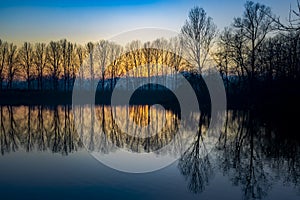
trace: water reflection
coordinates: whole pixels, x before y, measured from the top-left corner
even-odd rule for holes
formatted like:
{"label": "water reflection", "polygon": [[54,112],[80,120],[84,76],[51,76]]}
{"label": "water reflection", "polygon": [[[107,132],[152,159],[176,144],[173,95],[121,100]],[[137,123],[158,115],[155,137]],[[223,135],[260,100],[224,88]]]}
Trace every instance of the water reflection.
{"label": "water reflection", "polygon": [[0,138],[1,150],[1,154],[3,155],[12,151],[25,150],[29,152],[33,150],[44,151],[51,151],[55,153],[61,153],[66,155],[84,146],[81,143],[78,136],[75,131],[71,113],[71,106],[58,106],[54,107],[38,106],[22,106],[18,107],[10,106],[1,106],[0,109],[1,114],[0,118],[1,124]]}
{"label": "water reflection", "polygon": [[[266,197],[276,183],[280,182],[295,187],[300,191],[300,151],[299,138],[283,132],[281,128],[262,119],[256,113],[249,111],[240,111],[232,110],[228,111],[225,125],[212,152],[209,152],[205,142],[205,131],[208,125],[208,116],[202,114],[199,121],[197,133],[191,138],[189,143],[183,143],[184,133],[176,133],[179,123],[182,123],[176,113],[158,108],[152,110],[148,105],[138,106],[133,106],[128,109],[121,107],[112,107],[100,105],[94,110],[84,106],[80,107],[79,117],[82,123],[80,129],[76,129],[73,113],[70,105],[60,106],[0,106],[0,142],[1,154],[5,155],[11,152],[24,151],[47,151],[67,155],[80,149],[86,148],[90,151],[95,151],[107,154],[121,148],[134,152],[150,153],[159,149],[172,142],[171,148],[164,150],[161,154],[181,154],[178,164],[179,172],[185,177],[188,189],[194,193],[201,193],[207,188],[217,172],[222,172],[228,179],[230,183],[241,188],[244,199],[261,199]],[[120,126],[113,118],[113,112],[122,115],[128,114],[135,123],[142,127],[147,127],[149,137],[141,138],[134,136],[140,134],[140,130],[126,123]],[[156,122],[151,124],[150,119]],[[151,135],[152,131],[158,134]]]}
{"label": "water reflection", "polygon": [[218,166],[223,173],[228,176],[233,184],[242,188],[244,199],[260,199],[267,196],[269,191],[275,183],[281,179],[285,183],[294,184],[295,187],[299,187],[300,173],[300,151],[299,140],[295,138],[289,138],[286,132],[278,132],[274,126],[272,127],[267,123],[260,121],[259,116],[255,115],[255,113],[250,111],[231,111],[227,113],[227,121],[224,129],[220,136],[219,142],[216,148],[216,158]]}
{"label": "water reflection", "polygon": [[[168,144],[174,139],[178,125],[179,120],[175,114],[170,111],[162,109],[150,109],[150,106],[146,105],[139,105],[133,106],[128,109],[123,106],[113,107],[101,105],[103,106],[98,106],[94,109],[88,106],[79,107],[79,116],[78,125],[80,132],[80,136],[83,140],[83,142],[88,150],[93,151],[103,152],[105,153],[111,151],[116,147],[139,153],[143,152],[147,153],[155,151],[162,148]],[[131,120],[125,120],[121,122],[116,121],[113,116],[113,111],[115,115],[128,116],[128,118],[133,120],[133,123],[128,122]],[[146,125],[147,129],[143,129]]]}
{"label": "water reflection", "polygon": [[184,153],[179,160],[178,165],[179,169],[183,176],[187,179],[188,183],[188,187],[191,191],[196,193],[205,191],[205,186],[209,184],[209,180],[211,179],[213,174],[213,170],[212,165],[210,159],[210,155],[208,151],[204,142],[203,143],[204,137],[203,126],[208,126],[205,122],[206,115],[202,114],[199,120],[199,127],[197,133],[194,138],[193,142],[190,146]]}

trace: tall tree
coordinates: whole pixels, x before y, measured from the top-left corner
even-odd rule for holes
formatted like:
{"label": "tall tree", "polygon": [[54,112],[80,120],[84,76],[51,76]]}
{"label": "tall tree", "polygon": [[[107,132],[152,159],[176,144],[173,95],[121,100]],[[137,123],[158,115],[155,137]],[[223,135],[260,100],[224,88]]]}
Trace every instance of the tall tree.
{"label": "tall tree", "polygon": [[51,68],[51,74],[53,82],[53,86],[54,90],[58,90],[59,82],[58,82],[60,74],[61,68],[60,70],[62,53],[61,47],[59,42],[57,42],[51,41],[47,47],[47,61],[48,61]]}
{"label": "tall tree", "polygon": [[213,22],[212,18],[208,17],[204,9],[197,6],[190,10],[188,18],[184,25],[181,29],[181,33],[183,41],[183,44],[188,55],[192,63],[198,67],[199,74],[202,70],[209,54],[213,39],[216,35],[216,26]]}
{"label": "tall tree", "polygon": [[245,5],[245,10],[242,18],[235,18],[233,26],[237,29],[241,30],[244,37],[245,48],[249,51],[248,66],[248,70],[249,74],[248,75],[250,82],[250,87],[252,87],[257,69],[258,68],[257,61],[257,55],[260,48],[268,33],[273,30],[273,20],[268,16],[272,16],[271,9],[262,4],[251,2],[253,1],[247,1]]}
{"label": "tall tree", "polygon": [[[158,83],[159,69],[159,64],[160,64],[159,62],[161,59],[163,52],[161,49],[161,40],[159,39],[157,39],[153,41],[151,45],[152,51],[151,50],[153,62],[155,63],[156,75],[156,84],[157,82]],[[158,88],[158,84],[156,86],[156,88]]]}
{"label": "tall tree", "polygon": [[[150,75],[151,77],[150,73],[152,66],[151,62],[152,60],[152,52],[151,54],[152,49],[150,47],[150,42],[145,42],[143,46],[142,53],[143,51],[143,55],[146,63],[147,76],[148,82],[149,83],[150,83]],[[151,85],[149,84],[148,84],[148,90],[150,90]]]}
{"label": "tall tree", "polygon": [[132,75],[137,77],[142,75],[141,65],[142,59],[142,55],[141,48],[142,50],[142,45],[141,41],[137,40],[133,40],[128,44],[126,46],[126,52],[127,50],[126,57],[127,57],[125,61],[124,72],[123,72],[126,76],[126,87],[128,90],[128,78],[129,74],[128,74],[130,69],[135,69],[131,71],[133,72],[136,73]]}
{"label": "tall tree", "polygon": [[68,42],[67,45],[67,72],[68,70],[67,77],[67,89],[70,90],[70,79],[72,75],[72,86],[75,79],[76,69],[75,69],[77,64],[76,55],[75,48],[76,50],[76,44],[74,44],[70,42]]}
{"label": "tall tree", "polygon": [[175,83],[174,87],[177,88],[177,81],[178,79],[177,74],[179,71],[182,64],[183,58],[182,60],[183,53],[183,49],[182,40],[179,39],[181,38],[176,37],[174,37],[169,40],[170,45],[171,54],[170,63],[170,67],[171,65],[173,70],[174,68],[175,74]]}
{"label": "tall tree", "polygon": [[109,60],[111,68],[110,74],[111,78],[111,91],[116,83],[116,79],[117,73],[118,68],[121,63],[121,59],[120,58],[123,52],[123,50],[122,46],[119,45],[111,42],[110,45],[111,49],[110,47]]}
{"label": "tall tree", "polygon": [[66,39],[62,39],[64,40],[60,40],[61,51],[62,55],[62,63],[63,73],[64,85],[64,89],[65,93],[67,89],[67,85],[68,77],[69,73],[67,64],[68,54],[67,56],[68,52],[67,53],[68,49],[68,43]]}
{"label": "tall tree", "polygon": [[76,52],[78,59],[78,74],[80,82],[79,81],[80,87],[81,90],[82,88],[84,76],[84,73],[83,62],[86,57],[86,50],[85,48],[81,46],[77,46],[76,51]]}
{"label": "tall tree", "polygon": [[101,40],[98,44],[97,53],[98,55],[99,65],[101,69],[101,73],[102,89],[104,92],[105,82],[105,76],[106,66],[108,63],[108,55],[110,46],[108,41],[104,40]]}
{"label": "tall tree", "polygon": [[42,43],[37,43],[35,46],[34,56],[35,58],[35,63],[37,71],[38,87],[39,90],[43,90],[43,79],[44,73],[46,66],[47,62],[46,57],[46,44]]}
{"label": "tall tree", "polygon": [[93,64],[94,60],[93,58],[94,44],[92,42],[88,42],[86,46],[89,57],[90,73],[90,90],[93,91],[95,85],[94,82],[95,77],[94,68],[94,62]]}
{"label": "tall tree", "polygon": [[7,57],[8,49],[8,43],[6,42],[2,42],[4,41],[0,40],[0,90],[2,90],[4,77],[5,77],[4,73],[5,65]]}
{"label": "tall tree", "polygon": [[[245,64],[248,56],[245,46],[244,41],[243,30],[233,30],[231,26],[230,28],[226,27],[225,29],[219,37],[218,46],[214,55],[214,59],[216,63],[218,70],[219,70],[226,85],[226,91],[228,92],[231,85],[235,85],[236,86],[233,91],[237,92],[238,89],[243,87],[244,80],[246,79],[246,70],[248,73],[248,69]],[[238,79],[235,79],[230,85],[230,81],[229,76],[234,75],[238,77]]]}
{"label": "tall tree", "polygon": [[21,48],[18,55],[19,57],[19,63],[22,68],[22,69],[24,72],[25,77],[27,84],[27,89],[30,90],[30,86],[32,77],[34,72],[33,68],[34,64],[34,53],[32,45],[28,42],[25,42]]}
{"label": "tall tree", "polygon": [[19,70],[19,68],[17,64],[18,60],[17,53],[17,46],[12,43],[11,42],[8,46],[7,66],[8,70],[7,68],[8,83],[7,87],[8,89],[12,89],[13,85],[13,81],[17,71]]}

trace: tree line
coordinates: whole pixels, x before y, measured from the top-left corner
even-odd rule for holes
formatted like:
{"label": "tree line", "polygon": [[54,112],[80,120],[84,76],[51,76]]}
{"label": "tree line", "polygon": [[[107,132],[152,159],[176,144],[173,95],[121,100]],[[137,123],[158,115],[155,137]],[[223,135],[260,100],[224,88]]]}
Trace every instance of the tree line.
{"label": "tree line", "polygon": [[[259,3],[247,1],[244,8],[244,14],[240,17],[234,18],[232,24],[219,33],[213,19],[209,17],[203,8],[196,6],[190,10],[189,15],[178,36],[170,39],[160,38],[150,42],[133,41],[124,46],[105,40],[94,43],[90,42],[84,45],[73,43],[65,39],[43,43],[32,43],[26,42],[19,47],[12,43],[0,40],[0,90],[17,88],[21,81],[25,90],[46,90],[51,89],[68,91],[72,89],[76,75],[93,80],[97,78],[102,80],[102,89],[106,86],[105,80],[109,80],[111,89],[116,83],[117,78],[123,75],[137,77],[147,77],[158,76],[179,71],[186,71],[192,74],[201,75],[203,71],[211,66],[216,66],[222,76],[227,90],[238,91],[243,91],[246,87],[250,92],[255,90],[257,83],[271,86],[274,82],[283,81],[299,81],[300,71],[300,40],[299,35],[300,5],[297,10],[291,10],[289,22],[286,26],[278,17],[274,15],[269,7]],[[160,65],[173,66],[173,72],[164,72]],[[145,70],[138,69],[139,65],[145,65]],[[134,69],[131,74],[127,74],[130,69]]]}
{"label": "tree line", "polygon": [[248,2],[245,5],[245,9],[242,17],[235,18],[232,24],[221,33],[218,39],[218,49],[214,55],[214,59],[223,78],[227,89],[230,87],[237,91],[244,89],[246,84],[251,92],[257,87],[257,83],[262,83],[264,87],[272,88],[274,83],[278,83],[283,84],[288,83],[287,85],[292,86],[292,83],[299,82],[300,74],[300,40],[299,33],[300,7],[298,2],[298,11],[294,10],[290,11],[289,23],[286,25],[280,22],[279,18],[274,15],[269,7],[258,3]]}
{"label": "tree line", "polygon": [[[116,83],[116,78],[125,74],[129,76],[139,77],[152,76],[162,74],[166,74],[160,66],[161,65],[175,66],[174,70],[179,70],[179,68],[184,66],[182,60],[175,52],[180,51],[180,46],[178,38],[174,38],[168,39],[161,38],[151,42],[147,42],[143,43],[137,40],[129,43],[124,47],[120,45],[105,40],[95,43],[90,42],[85,45],[81,45],[73,43],[64,39],[57,41],[52,41],[48,44],[44,43],[33,43],[26,42],[20,47],[8,42],[0,40],[0,90],[16,88],[17,84],[21,81],[27,83],[25,89],[29,90],[36,89],[40,90],[47,89],[53,89],[55,90],[62,89],[66,91],[72,89],[76,75],[84,79],[89,79],[94,80],[99,79],[103,80],[110,79],[112,85]],[[130,72],[133,74],[127,74],[131,69],[137,69]],[[144,64],[144,69],[138,68]],[[172,54],[169,50],[172,49]]]}

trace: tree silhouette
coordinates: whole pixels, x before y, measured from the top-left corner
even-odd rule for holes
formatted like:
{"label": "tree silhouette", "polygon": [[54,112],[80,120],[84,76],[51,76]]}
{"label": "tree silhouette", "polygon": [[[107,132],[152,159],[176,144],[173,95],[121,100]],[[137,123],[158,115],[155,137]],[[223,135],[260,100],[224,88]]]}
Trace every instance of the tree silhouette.
{"label": "tree silhouette", "polygon": [[272,24],[273,20],[268,17],[272,15],[270,8],[260,4],[249,1],[247,1],[245,5],[245,10],[242,18],[235,18],[234,21],[233,27],[241,30],[244,42],[244,46],[249,53],[248,58],[248,67],[247,64],[244,68],[247,73],[250,83],[250,89],[252,89],[255,77],[258,70],[257,59],[258,52],[261,46],[267,35],[273,28]]}
{"label": "tree silhouette", "polygon": [[60,68],[61,64],[61,60],[62,52],[59,42],[57,42],[51,41],[47,47],[47,59],[49,63],[51,70],[51,74],[53,82],[53,88],[54,90],[58,90],[58,81],[60,74],[61,70]]}
{"label": "tree silhouette", "polygon": [[7,87],[8,89],[12,89],[14,78],[16,74],[19,69],[18,65],[17,64],[18,60],[17,56],[17,46],[12,43],[11,42],[8,46],[8,50],[7,63],[7,68],[8,83]]}
{"label": "tree silhouette", "polygon": [[35,59],[35,63],[37,72],[38,85],[38,89],[41,90],[43,90],[43,81],[45,70],[47,64],[46,55],[46,44],[44,43],[37,43],[35,46],[35,52],[34,50],[35,56],[34,54]]}
{"label": "tree silhouette", "polygon": [[33,76],[34,70],[33,71],[34,65],[34,53],[33,48],[31,44],[27,42],[25,42],[21,48],[18,54],[19,58],[20,66],[24,69],[24,73],[25,77],[27,84],[27,89],[30,90],[31,82],[31,80]]}
{"label": "tree silhouette", "polygon": [[3,86],[3,81],[5,77],[4,74],[5,76],[4,69],[5,71],[5,66],[7,57],[8,49],[8,44],[7,42],[3,42],[0,38],[0,90],[2,90]]}
{"label": "tree silhouette", "polygon": [[208,17],[204,9],[197,6],[190,10],[188,19],[185,23],[181,29],[181,31],[183,38],[183,44],[188,53],[189,58],[193,61],[192,63],[196,65],[198,69],[199,73],[201,73],[203,67],[208,55],[210,51],[212,41],[216,34],[216,26],[213,22],[212,18]]}

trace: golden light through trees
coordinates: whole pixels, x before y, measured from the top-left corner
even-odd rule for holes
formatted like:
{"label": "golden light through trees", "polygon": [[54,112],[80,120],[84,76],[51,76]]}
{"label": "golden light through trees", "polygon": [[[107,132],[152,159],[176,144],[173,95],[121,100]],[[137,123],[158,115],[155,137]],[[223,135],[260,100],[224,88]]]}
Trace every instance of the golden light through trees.
{"label": "golden light through trees", "polygon": [[[124,47],[112,42],[102,40],[98,43],[89,43],[84,46],[71,43],[65,39],[58,41],[52,41],[48,44],[40,43],[33,44],[26,42],[19,48],[12,43],[0,42],[1,54],[1,86],[5,85],[8,88],[12,88],[13,82],[22,81],[26,81],[26,85],[27,89],[59,89],[59,81],[61,80],[63,84],[60,89],[69,90],[73,82],[77,75],[87,78],[97,79],[111,79],[111,84],[115,84],[115,78],[125,75],[136,77],[143,77],[158,76],[164,74],[170,74],[173,72],[165,72],[161,70],[161,65],[174,67],[174,70],[190,70],[187,61],[183,60],[180,56],[167,50],[156,49],[162,46],[162,43],[166,42],[164,45],[173,46],[178,53],[181,47],[177,44],[178,39],[173,38],[168,41],[158,39],[152,43],[148,42],[143,45],[138,41],[134,41],[128,44],[125,52]],[[137,69],[131,74],[126,74],[128,70]],[[89,66],[85,66],[84,61],[89,60]],[[138,68],[141,66],[147,66],[143,68]]]}

